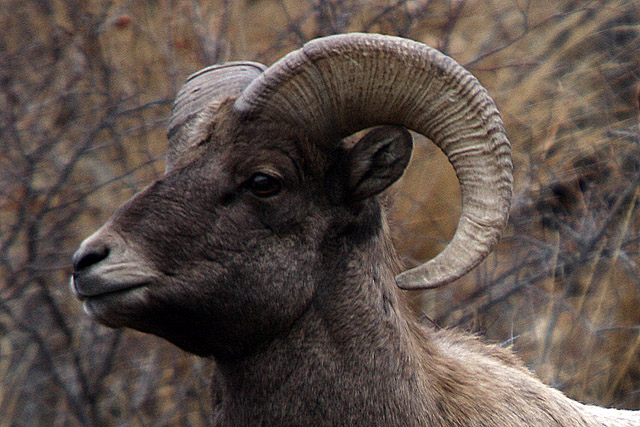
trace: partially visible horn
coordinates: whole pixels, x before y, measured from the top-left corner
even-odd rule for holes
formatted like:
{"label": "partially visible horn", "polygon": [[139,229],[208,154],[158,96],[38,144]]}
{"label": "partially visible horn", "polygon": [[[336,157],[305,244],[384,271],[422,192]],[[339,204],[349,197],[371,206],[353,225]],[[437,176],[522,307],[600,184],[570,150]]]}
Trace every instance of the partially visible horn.
{"label": "partially visible horn", "polygon": [[347,34],[314,40],[280,60],[249,85],[235,103],[236,112],[248,120],[256,119],[286,122],[305,130],[312,142],[325,145],[337,144],[341,138],[368,127],[385,124],[402,125],[426,136],[442,149],[457,172],[462,194],[462,212],[455,235],[446,248],[433,259],[396,277],[399,286],[406,289],[429,288],[445,284],[464,275],[479,263],[491,251],[507,221],[512,191],[512,167],[509,144],[498,110],[486,91],[475,78],[452,59],[423,44],[401,38],[368,34]]}
{"label": "partially visible horn", "polygon": [[169,121],[167,134],[169,141],[167,153],[167,170],[171,169],[181,154],[193,144],[201,141],[193,141],[194,135],[198,134],[197,129],[199,125],[207,125],[202,120],[205,110],[229,98],[237,98],[248,85],[267,69],[264,65],[253,62],[230,62],[223,64],[210,66],[195,73],[190,76],[177,94]]}

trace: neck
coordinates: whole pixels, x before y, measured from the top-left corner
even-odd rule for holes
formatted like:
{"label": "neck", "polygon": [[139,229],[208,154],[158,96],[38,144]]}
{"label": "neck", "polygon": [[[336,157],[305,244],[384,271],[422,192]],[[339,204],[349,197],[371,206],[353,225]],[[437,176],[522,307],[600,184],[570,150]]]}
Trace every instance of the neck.
{"label": "neck", "polygon": [[[342,253],[334,247],[328,252],[344,256],[328,257],[323,271],[341,273],[318,278],[315,297],[303,315],[286,331],[258,350],[241,358],[217,361],[218,370],[213,382],[214,426],[290,425],[411,426],[483,425],[487,426],[608,425],[608,421],[622,420],[630,422],[616,425],[637,425],[634,415],[586,407],[545,386],[525,369],[509,352],[497,347],[483,345],[473,338],[450,331],[433,332],[422,329],[408,312],[408,307],[395,288],[395,269],[388,240],[380,239],[363,245],[343,244],[351,251]],[[333,246],[341,244],[330,238]]]}
{"label": "neck", "polygon": [[331,257],[324,271],[341,271],[340,275],[322,278],[312,303],[293,327],[258,351],[239,360],[218,361],[219,374],[214,383],[214,399],[220,399],[219,425],[321,425],[324,421],[328,425],[412,425],[425,417],[427,402],[415,400],[423,385],[418,374],[420,370],[413,349],[412,328],[405,316],[406,306],[395,291],[394,269],[390,260],[381,264],[367,263],[369,259],[382,259],[379,252],[387,250],[388,242],[384,241],[373,248],[369,247],[345,257]]}

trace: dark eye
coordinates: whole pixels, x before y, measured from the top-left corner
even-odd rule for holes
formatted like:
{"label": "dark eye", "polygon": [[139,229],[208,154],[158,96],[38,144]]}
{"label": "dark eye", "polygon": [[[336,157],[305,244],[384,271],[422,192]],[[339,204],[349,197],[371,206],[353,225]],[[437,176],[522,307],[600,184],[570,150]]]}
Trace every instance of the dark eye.
{"label": "dark eye", "polygon": [[281,191],[282,187],[282,183],[280,178],[276,177],[263,173],[256,173],[249,179],[248,183],[250,190],[256,195],[260,197],[268,197],[273,196],[277,194]]}

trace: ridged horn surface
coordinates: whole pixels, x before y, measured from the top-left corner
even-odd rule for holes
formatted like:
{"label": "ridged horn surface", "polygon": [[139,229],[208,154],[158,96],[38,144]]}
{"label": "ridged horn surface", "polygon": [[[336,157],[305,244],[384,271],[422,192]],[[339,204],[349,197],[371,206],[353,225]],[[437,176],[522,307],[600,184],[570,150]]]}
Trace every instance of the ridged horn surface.
{"label": "ridged horn surface", "polygon": [[167,170],[171,169],[178,159],[189,147],[198,142],[199,127],[205,127],[210,124],[204,122],[210,118],[204,113],[211,107],[229,98],[237,98],[248,85],[267,69],[264,65],[253,62],[230,62],[204,68],[190,76],[177,94],[169,121],[168,131]]}
{"label": "ridged horn surface", "polygon": [[454,237],[444,250],[433,259],[396,277],[397,284],[403,289],[425,289],[448,283],[464,275],[485,258],[495,245],[507,221],[512,191],[512,167],[509,143],[498,110],[486,91],[473,76],[451,58],[421,43],[397,37],[354,33],[323,38],[312,41],[278,61],[248,86],[234,104],[235,111],[247,120],[268,120],[284,122],[303,128],[313,143],[327,145],[339,143],[340,139],[362,129],[378,125],[402,125],[431,139],[447,156],[458,176],[462,195],[462,211]]}

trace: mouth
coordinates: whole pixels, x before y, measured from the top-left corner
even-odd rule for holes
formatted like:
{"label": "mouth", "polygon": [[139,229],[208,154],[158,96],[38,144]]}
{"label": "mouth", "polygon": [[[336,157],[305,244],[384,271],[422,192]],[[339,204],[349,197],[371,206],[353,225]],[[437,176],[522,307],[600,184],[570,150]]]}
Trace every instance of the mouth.
{"label": "mouth", "polygon": [[72,276],[69,284],[72,292],[82,303],[84,312],[91,318],[101,323],[114,328],[126,326],[128,318],[136,312],[136,308],[145,303],[150,282],[130,282],[108,283],[95,278]]}
{"label": "mouth", "polygon": [[150,286],[148,282],[130,282],[108,283],[98,278],[80,277],[74,275],[70,279],[70,287],[71,291],[79,300],[83,301],[93,299],[98,299],[128,293],[137,289]]}

